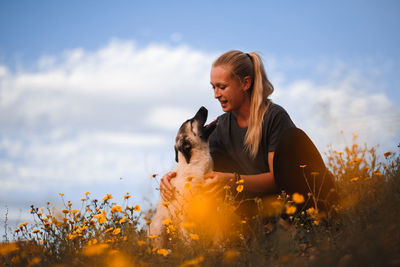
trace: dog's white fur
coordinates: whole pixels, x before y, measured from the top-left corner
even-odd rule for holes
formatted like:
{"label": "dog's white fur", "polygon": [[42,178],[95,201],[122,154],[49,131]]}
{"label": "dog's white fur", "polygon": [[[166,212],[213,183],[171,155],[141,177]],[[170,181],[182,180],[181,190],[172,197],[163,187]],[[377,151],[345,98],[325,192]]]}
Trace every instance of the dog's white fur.
{"label": "dog's white fur", "polygon": [[208,142],[201,138],[201,133],[199,133],[199,121],[195,121],[193,122],[187,121],[181,127],[176,138],[175,148],[180,146],[184,139],[191,144],[191,154],[189,164],[181,151],[177,150],[177,156],[178,162],[174,171],[176,172],[176,177],[170,180],[175,189],[175,199],[170,201],[168,208],[164,206],[162,199],[158,204],[157,209],[149,228],[149,235],[161,235],[163,228],[162,221],[166,219],[171,219],[177,222],[182,222],[184,219],[181,212],[182,204],[188,196],[189,190],[184,188],[188,177],[192,177],[191,184],[191,188],[204,181],[204,174],[211,172],[213,168],[213,164],[209,149]]}

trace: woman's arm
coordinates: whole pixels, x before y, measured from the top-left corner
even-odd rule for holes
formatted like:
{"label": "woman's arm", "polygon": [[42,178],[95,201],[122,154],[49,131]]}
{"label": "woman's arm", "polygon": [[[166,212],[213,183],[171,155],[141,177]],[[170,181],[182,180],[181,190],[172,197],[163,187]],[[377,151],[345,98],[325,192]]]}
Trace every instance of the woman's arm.
{"label": "woman's arm", "polygon": [[[257,192],[274,193],[278,192],[278,188],[275,182],[273,168],[273,164],[274,152],[268,152],[268,161],[270,172],[263,173],[252,175],[239,175],[244,181],[244,188],[249,191],[253,192]],[[211,172],[205,175],[205,179],[207,180],[204,185],[210,192],[215,192],[220,190],[222,186],[226,184],[231,180],[235,180],[235,174],[233,173]]]}

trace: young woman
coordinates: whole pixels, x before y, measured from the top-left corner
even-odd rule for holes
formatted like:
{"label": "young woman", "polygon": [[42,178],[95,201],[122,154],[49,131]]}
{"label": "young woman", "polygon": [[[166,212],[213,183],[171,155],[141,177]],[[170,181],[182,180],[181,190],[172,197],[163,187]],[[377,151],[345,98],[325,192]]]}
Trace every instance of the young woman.
{"label": "young woman", "polygon": [[[267,77],[261,58],[256,52],[245,53],[233,49],[221,55],[212,65],[210,80],[214,92],[214,96],[220,103],[222,109],[225,113],[217,118],[216,123],[217,125],[209,140],[210,151],[214,162],[214,171],[205,175],[206,181],[204,186],[211,192],[220,190],[227,184],[242,178],[244,182],[244,189],[243,196],[249,198],[257,196],[261,197],[265,195],[279,193],[284,190],[290,193],[296,193],[306,194],[312,190],[304,177],[312,172],[320,174],[318,186],[324,187],[321,196],[327,195],[333,184],[318,151],[306,135],[301,130],[296,128],[287,112],[280,106],[272,102],[269,98],[274,89]],[[171,199],[171,188],[170,181],[176,174],[170,171],[161,179],[161,193],[163,200]]]}

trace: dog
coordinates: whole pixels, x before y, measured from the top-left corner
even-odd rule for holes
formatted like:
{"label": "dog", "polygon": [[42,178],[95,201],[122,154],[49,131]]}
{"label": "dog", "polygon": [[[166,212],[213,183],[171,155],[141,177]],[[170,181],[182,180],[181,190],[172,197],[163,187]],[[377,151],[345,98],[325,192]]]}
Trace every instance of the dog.
{"label": "dog", "polygon": [[[165,227],[165,220],[169,219],[179,224],[184,221],[182,210],[188,197],[189,192],[194,192],[189,190],[185,185],[189,182],[191,187],[201,184],[204,180],[204,175],[213,170],[213,162],[210,154],[208,142],[209,137],[216,126],[215,122],[205,127],[208,111],[205,107],[201,107],[194,117],[184,122],[178,131],[175,141],[175,158],[177,165],[175,169],[176,177],[170,181],[174,189],[174,197],[167,205],[160,200],[157,207],[156,212],[152,218],[149,228],[149,234],[155,236],[161,236]],[[163,243],[160,240],[156,242],[158,247]]]}

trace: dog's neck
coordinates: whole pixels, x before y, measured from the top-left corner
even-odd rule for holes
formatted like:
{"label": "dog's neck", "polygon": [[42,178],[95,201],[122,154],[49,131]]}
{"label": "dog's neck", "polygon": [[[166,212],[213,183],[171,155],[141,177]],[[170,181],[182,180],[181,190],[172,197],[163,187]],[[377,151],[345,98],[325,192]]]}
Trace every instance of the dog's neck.
{"label": "dog's neck", "polygon": [[202,176],[206,173],[212,171],[213,165],[212,159],[209,151],[208,144],[207,147],[197,148],[193,148],[191,152],[191,158],[188,164],[184,156],[180,151],[178,154],[178,161],[177,170],[179,174],[183,176],[187,174],[193,176]]}

